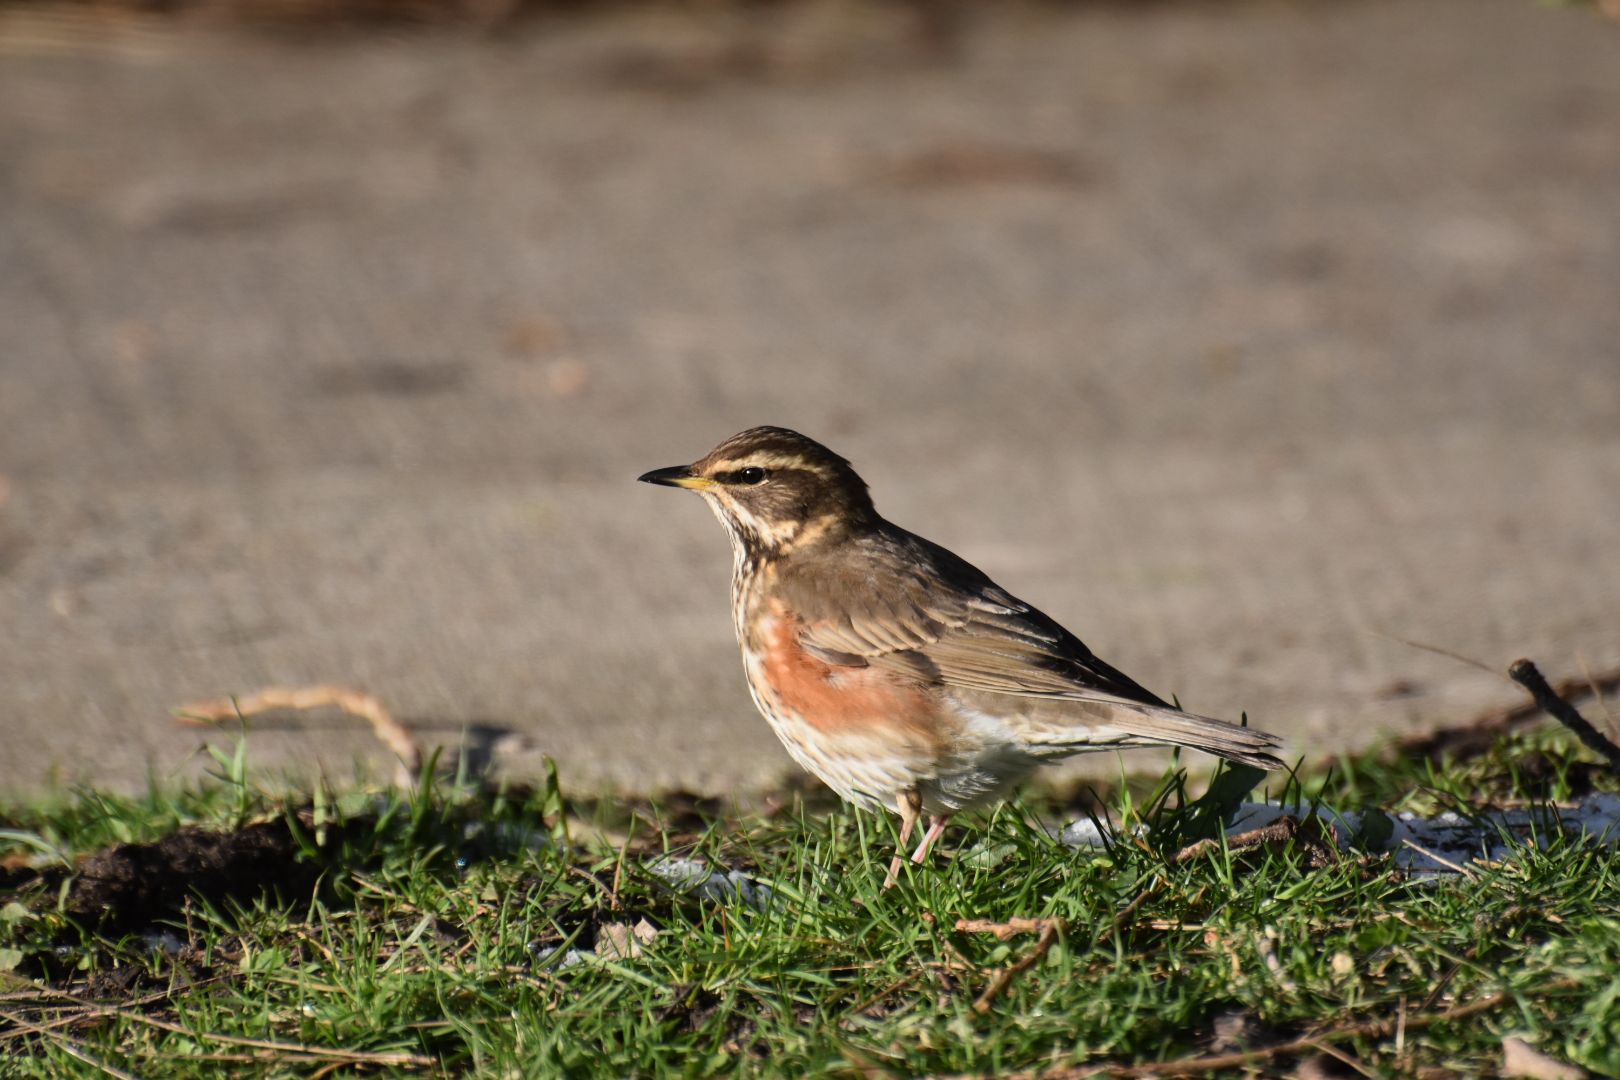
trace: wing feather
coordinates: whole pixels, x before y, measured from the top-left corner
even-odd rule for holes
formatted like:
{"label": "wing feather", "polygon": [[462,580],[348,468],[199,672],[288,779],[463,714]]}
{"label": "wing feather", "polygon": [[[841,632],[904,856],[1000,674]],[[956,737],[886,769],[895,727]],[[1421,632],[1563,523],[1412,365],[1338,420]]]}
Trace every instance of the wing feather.
{"label": "wing feather", "polygon": [[[792,608],[803,620],[801,644],[831,664],[835,656],[859,661],[845,666],[886,666],[912,673],[928,670],[943,685],[1007,694],[1084,698],[1106,695],[1161,708],[1168,704],[1095,656],[1085,644],[1041,612],[1006,592],[965,560],[930,542],[892,526],[860,539],[841,564],[815,563],[819,577],[809,577],[807,571],[788,572],[781,580]],[[911,572],[881,580],[859,571],[873,562],[906,567]]]}

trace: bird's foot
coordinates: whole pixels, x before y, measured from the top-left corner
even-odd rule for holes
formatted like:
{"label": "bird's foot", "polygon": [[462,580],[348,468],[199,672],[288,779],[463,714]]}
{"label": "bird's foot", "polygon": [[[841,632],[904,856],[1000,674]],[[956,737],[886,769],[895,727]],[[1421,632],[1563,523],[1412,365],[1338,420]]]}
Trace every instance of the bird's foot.
{"label": "bird's foot", "polygon": [[911,859],[913,863],[920,864],[924,862],[933,845],[943,833],[950,820],[950,815],[935,815],[930,817],[929,827]]}

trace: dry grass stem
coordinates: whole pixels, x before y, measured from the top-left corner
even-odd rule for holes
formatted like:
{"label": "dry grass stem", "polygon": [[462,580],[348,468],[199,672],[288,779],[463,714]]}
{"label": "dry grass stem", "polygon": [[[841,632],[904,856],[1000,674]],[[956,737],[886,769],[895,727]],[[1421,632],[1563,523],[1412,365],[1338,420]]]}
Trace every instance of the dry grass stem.
{"label": "dry grass stem", "polygon": [[304,711],[330,707],[368,721],[374,734],[399,760],[403,786],[413,784],[421,766],[421,752],[413,736],[374,696],[357,690],[330,685],[297,688],[271,687],[246,696],[216,699],[184,705],[175,710],[178,722],[211,725],[279,710]]}
{"label": "dry grass stem", "polygon": [[[982,1015],[988,1012],[1018,976],[1041,961],[1062,935],[1063,921],[1058,919],[1016,920],[1039,924],[1039,936],[1033,948],[1015,963],[996,972],[985,989],[973,1003],[974,1011]],[[1002,936],[998,931],[992,930],[998,936]]]}

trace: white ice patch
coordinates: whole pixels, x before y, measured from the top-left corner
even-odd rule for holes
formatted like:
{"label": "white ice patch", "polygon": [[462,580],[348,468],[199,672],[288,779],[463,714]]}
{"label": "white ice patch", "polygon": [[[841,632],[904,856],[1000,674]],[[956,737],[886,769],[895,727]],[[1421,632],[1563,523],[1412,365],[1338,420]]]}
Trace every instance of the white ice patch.
{"label": "white ice patch", "polygon": [[[1594,794],[1577,806],[1483,811],[1469,817],[1448,811],[1429,818],[1410,813],[1339,812],[1319,806],[1315,816],[1334,827],[1341,848],[1392,852],[1395,866],[1415,874],[1445,875],[1465,872],[1471,863],[1497,862],[1513,858],[1518,850],[1528,846],[1545,847],[1561,836],[1573,838],[1585,836],[1607,845],[1620,845],[1620,795]],[[1240,806],[1224,829],[1228,837],[1262,827],[1289,813],[1302,818],[1310,808],[1269,803],[1247,803]],[[1100,847],[1106,838],[1093,819],[1074,820],[1061,831],[1061,842],[1074,847]],[[1389,835],[1374,848],[1366,847],[1365,838],[1382,834],[1387,821]]]}

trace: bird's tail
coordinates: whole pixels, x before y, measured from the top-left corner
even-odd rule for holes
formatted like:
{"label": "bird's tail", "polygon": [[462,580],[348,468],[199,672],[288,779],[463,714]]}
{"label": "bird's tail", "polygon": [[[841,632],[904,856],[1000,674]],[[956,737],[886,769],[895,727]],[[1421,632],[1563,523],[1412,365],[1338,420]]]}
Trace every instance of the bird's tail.
{"label": "bird's tail", "polygon": [[[1273,751],[1281,748],[1283,739],[1269,733],[1174,709],[1111,698],[1067,698],[1066,730],[1054,730],[1058,725],[1037,725],[1030,749],[1053,756],[1122,747],[1162,745],[1187,747],[1263,769],[1279,769],[1287,766]],[[1073,723],[1075,705],[1090,715],[1079,725]]]}
{"label": "bird's tail", "polygon": [[1285,768],[1285,762],[1270,751],[1282,748],[1282,738],[1265,732],[1210,718],[1174,710],[1150,709],[1136,717],[1134,726],[1138,734],[1156,743],[1189,747],[1227,759],[1267,770]]}

